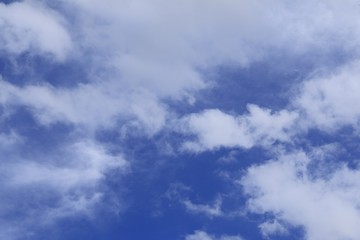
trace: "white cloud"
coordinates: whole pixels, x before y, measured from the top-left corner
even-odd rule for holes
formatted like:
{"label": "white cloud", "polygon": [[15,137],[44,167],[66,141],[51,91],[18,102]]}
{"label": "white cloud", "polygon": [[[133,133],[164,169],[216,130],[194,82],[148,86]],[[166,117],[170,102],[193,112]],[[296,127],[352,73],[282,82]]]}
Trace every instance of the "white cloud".
{"label": "white cloud", "polygon": [[117,168],[122,169],[126,167],[126,161],[120,156],[116,156],[108,155],[103,147],[90,142],[77,142],[65,148],[65,145],[62,150],[66,155],[58,157],[53,156],[54,159],[48,159],[45,163],[41,163],[38,161],[32,161],[26,160],[11,164],[11,169],[7,169],[7,171],[11,171],[11,176],[7,182],[10,186],[43,185],[49,186],[58,191],[66,192],[78,187],[92,187],[104,178],[104,174],[108,169]]}
{"label": "white cloud", "polygon": [[232,163],[236,161],[237,159],[237,155],[240,153],[236,150],[231,150],[230,152],[223,156],[218,159],[218,162],[223,163]]}
{"label": "white cloud", "polygon": [[283,225],[276,220],[272,220],[274,221],[266,221],[259,225],[260,230],[262,234],[265,238],[269,238],[272,235],[286,235],[289,233]]}
{"label": "white cloud", "polygon": [[199,231],[196,231],[192,234],[186,236],[185,240],[240,240],[244,239],[238,236],[233,236],[223,235],[219,237],[216,237],[213,235],[208,234],[207,232],[198,230]]}
{"label": "white cloud", "polygon": [[181,202],[186,208],[186,210],[192,213],[199,214],[204,214],[210,217],[216,217],[224,215],[221,209],[222,203],[222,198],[220,197],[218,197],[213,204],[210,205],[206,204],[196,204],[191,201],[187,199],[185,200],[181,200]]}
{"label": "white cloud", "polygon": [[[322,0],[315,3],[311,1],[271,1],[257,0],[253,1],[217,0],[206,1],[202,0],[188,1],[175,1],[170,4],[163,0],[154,0],[150,2],[132,2],[124,0],[118,1],[111,0],[103,1],[97,1],[90,2],[84,1],[70,2],[90,16],[102,19],[107,31],[118,25],[118,33],[101,31],[102,35],[96,39],[114,42],[114,37],[121,40],[114,46],[121,46],[121,50],[126,47],[136,54],[155,57],[156,59],[163,58],[191,61],[195,63],[205,60],[212,62],[220,63],[229,59],[245,63],[261,55],[255,46],[260,47],[260,52],[270,46],[283,47],[290,51],[305,51],[312,47],[321,48],[323,43],[340,46],[341,42],[352,47],[352,40],[359,37],[357,29],[359,22],[352,19],[358,14],[356,0],[339,1],[335,0],[330,1]],[[119,38],[120,32],[126,33],[127,38]],[[91,35],[90,41],[94,41],[95,36]],[[153,56],[154,51],[158,52],[158,56]],[[93,24],[93,22],[87,20],[86,24]],[[66,4],[71,1],[63,0]],[[130,39],[137,39],[131,42]],[[271,7],[272,11],[268,11]]]}
{"label": "white cloud", "polygon": [[87,2],[62,0],[68,10],[72,8],[75,21],[70,29],[79,52],[83,52],[83,60],[90,58],[88,62],[90,71],[106,71],[106,76],[116,80],[119,87],[124,85],[139,89],[146,89],[158,97],[163,98],[169,97],[177,99],[185,98],[200,89],[207,87],[207,80],[203,78],[199,70],[210,69],[215,66],[231,63],[240,66],[245,66],[256,60],[266,57],[270,57],[269,53],[274,49],[292,54],[313,52],[314,50],[325,51],[342,46],[349,46],[351,52],[355,50],[354,44],[360,36],[357,32],[360,23],[352,20],[358,15],[356,0],[350,0],[345,2],[323,0],[316,3],[312,1],[268,1],[258,0],[254,1],[216,0],[175,1],[170,4],[163,0],[135,2],[124,0],[116,1],[112,0]]}
{"label": "white cloud", "polygon": [[72,45],[71,38],[64,25],[65,20],[57,13],[44,5],[30,1],[26,1],[22,2],[15,2],[7,5],[3,3],[0,3],[0,26],[1,30],[0,43],[0,49],[10,53],[19,54],[28,51],[37,54],[51,54],[59,60],[64,60],[71,49]]}
{"label": "white cloud", "polygon": [[85,127],[89,130],[95,130],[99,128],[115,127],[118,120],[126,119],[128,125],[137,127],[144,130],[145,133],[152,134],[158,131],[164,124],[167,112],[154,96],[146,92],[131,92],[129,93],[110,84],[91,84],[81,85],[76,88],[70,89],[56,88],[49,85],[31,85],[23,87],[18,87],[4,81],[0,81],[0,86],[2,90],[0,93],[0,103],[6,106],[10,109],[15,106],[21,105],[30,107],[33,113],[41,123],[47,125],[58,122],[64,122],[74,124]]}
{"label": "white cloud", "polygon": [[295,101],[296,106],[303,110],[308,125],[311,127],[319,128],[323,130],[332,131],[337,129],[345,125],[351,125],[357,128],[359,124],[360,116],[360,106],[357,105],[360,103],[360,82],[358,78],[360,71],[360,63],[355,61],[337,70],[333,70],[328,73],[318,76],[316,76],[304,83],[299,97]]}
{"label": "white cloud", "polygon": [[[63,7],[51,10],[46,5],[30,1],[1,5],[4,21],[11,25],[9,34],[2,36],[16,36],[17,41],[3,40],[10,46],[6,49],[27,49],[35,44],[41,51],[53,53],[61,59],[71,44],[79,59],[88,68],[91,84],[67,91],[43,86],[28,86],[16,95],[24,95],[28,104],[35,108],[38,116],[42,121],[67,121],[94,126],[111,125],[120,113],[127,112],[139,118],[135,125],[148,125],[152,134],[162,128],[167,110],[163,108],[161,100],[168,97],[177,99],[190,98],[196,91],[207,87],[207,82],[200,73],[198,69],[208,69],[219,64],[234,62],[241,67],[264,55],[272,48],[281,49],[287,52],[305,52],[320,49],[322,45],[351,46],[357,36],[358,23],[349,16],[358,15],[354,8],[356,1],[321,1],[315,4],[310,1],[288,3],[284,1],[262,1],[242,2],[231,0],[221,1],[177,1],[171,4],[161,0],[155,0],[151,2],[108,1],[80,1],[72,2],[63,0]],[[225,145],[239,145],[246,147],[253,145],[252,141],[244,136],[242,140],[225,139]],[[89,98],[97,100],[93,107],[85,103]],[[71,14],[70,8],[76,16],[68,19],[66,25],[64,19]],[[209,141],[210,148],[221,144]],[[129,109],[127,99],[132,99]],[[268,11],[270,5],[273,11]],[[341,33],[336,29],[342,29]]]}
{"label": "white cloud", "polygon": [[296,122],[298,115],[296,112],[290,112],[286,110],[273,113],[268,109],[264,109],[254,105],[248,105],[248,114],[234,116],[220,111],[216,109],[206,110],[200,113],[187,116],[183,119],[180,129],[186,133],[195,134],[196,141],[189,141],[184,144],[184,147],[189,150],[196,151],[212,150],[221,147],[233,147],[250,148],[256,145],[267,145],[271,144],[275,141],[287,142],[291,141],[291,133],[290,131]]}
{"label": "white cloud", "polygon": [[360,223],[359,199],[360,193],[359,189],[360,171],[357,169],[350,169],[345,166],[332,170],[328,163],[319,168],[310,170],[309,163],[315,160],[310,159],[305,153],[299,152],[299,153],[281,156],[278,160],[268,162],[264,164],[251,167],[241,182],[249,198],[248,203],[248,210],[252,212],[261,214],[268,213],[273,214],[276,220],[286,223],[294,227],[302,227],[305,231],[306,239],[316,240],[327,239],[331,240],[346,239],[358,239],[360,236],[360,232],[358,227]]}
{"label": "white cloud", "polygon": [[[2,213],[1,222],[2,220],[4,228],[0,228],[0,235],[5,234],[12,229],[18,233],[9,239],[22,239],[29,232],[36,232],[39,228],[51,226],[62,218],[77,216],[81,215],[92,216],[97,207],[102,206],[103,201],[109,190],[103,183],[109,171],[116,171],[119,177],[127,173],[129,166],[128,162],[120,155],[116,155],[109,153],[105,147],[89,140],[80,140],[73,143],[66,143],[59,148],[52,149],[53,154],[26,154],[33,157],[22,157],[21,154],[7,154],[7,158],[2,159],[2,164],[0,168],[1,177],[2,181],[0,185],[1,189],[0,209]],[[118,212],[122,210],[123,205],[114,206]],[[32,219],[37,218],[36,224]]]}
{"label": "white cloud", "polygon": [[207,232],[201,231],[196,231],[195,233],[187,236],[186,237],[185,239],[188,240],[213,240],[213,237],[206,233]]}

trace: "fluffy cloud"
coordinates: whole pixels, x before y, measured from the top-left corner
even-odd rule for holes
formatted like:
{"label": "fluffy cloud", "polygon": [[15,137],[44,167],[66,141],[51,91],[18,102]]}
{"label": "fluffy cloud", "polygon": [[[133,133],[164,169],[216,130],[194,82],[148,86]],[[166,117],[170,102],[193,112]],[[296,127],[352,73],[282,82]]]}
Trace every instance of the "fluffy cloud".
{"label": "fluffy cloud", "polygon": [[17,2],[7,5],[0,3],[0,26],[2,33],[0,37],[0,49],[13,54],[20,54],[27,51],[30,51],[35,54],[50,54],[59,60],[64,60],[72,46],[72,40],[66,28],[64,18],[54,11],[44,5],[30,1],[26,1],[24,2]]}
{"label": "fluffy cloud", "polygon": [[348,125],[354,126],[356,129],[359,125],[360,115],[359,107],[358,105],[360,101],[360,82],[358,78],[360,71],[360,63],[355,61],[340,68],[312,78],[303,84],[300,95],[295,102],[295,105],[299,107],[304,112],[307,123],[309,127],[313,127],[328,131],[333,131],[343,126]]}
{"label": "fluffy cloud", "polygon": [[[330,50],[340,46],[349,46],[352,52],[355,48],[354,44],[359,37],[356,33],[359,25],[351,16],[357,16],[356,1],[350,0],[345,3],[336,1],[320,1],[315,4],[311,1],[289,3],[285,1],[265,1],[259,0],[250,2],[229,0],[223,1],[206,1],[202,0],[190,1],[175,1],[170,4],[163,0],[156,0],[149,2],[116,1],[112,0],[87,2],[62,0],[64,7],[57,10],[61,13],[65,9],[69,14],[70,8],[75,16],[71,23],[73,27],[69,29],[82,59],[88,63],[90,71],[106,71],[105,76],[116,80],[118,86],[131,86],[137,89],[146,89],[161,98],[168,97],[178,99],[185,98],[197,91],[207,87],[207,81],[200,73],[215,66],[229,63],[244,67],[256,60],[269,56],[269,49],[281,50],[287,53],[294,54]],[[271,7],[272,11],[267,10]]]}
{"label": "fluffy cloud", "polygon": [[[359,239],[360,232],[357,226],[360,224],[359,197],[360,193],[359,188],[359,183],[360,171],[357,169],[351,169],[345,166],[332,169],[329,163],[323,164],[321,168],[314,168],[310,165],[314,160],[308,155],[302,152],[292,154],[286,154],[282,156],[277,160],[268,162],[258,166],[251,167],[241,181],[242,186],[249,198],[248,205],[248,210],[252,212],[262,214],[267,213],[271,213],[277,221],[284,222],[294,227],[302,227],[305,231],[306,239],[318,240],[323,239]],[[269,230],[268,226],[263,224],[259,226],[266,230],[265,233]]]}
{"label": "fluffy cloud", "polygon": [[285,110],[273,113],[268,109],[264,109],[254,105],[248,105],[248,114],[238,116],[234,116],[220,111],[216,109],[206,110],[201,113],[188,115],[184,118],[182,130],[194,134],[197,140],[187,142],[183,145],[186,149],[194,151],[200,151],[216,149],[220,147],[233,147],[250,148],[256,145],[269,145],[276,141],[289,142],[291,134],[290,130],[294,125],[298,116],[297,112],[290,112]]}
{"label": "fluffy cloud", "polygon": [[292,138],[302,134],[311,129],[315,129],[333,133],[345,126],[351,126],[358,130],[360,119],[360,109],[357,105],[360,101],[359,95],[360,83],[358,77],[360,69],[359,61],[353,61],[336,69],[328,70],[313,74],[312,77],[305,81],[296,88],[297,92],[289,102],[288,107],[278,112],[273,112],[269,109],[265,109],[255,105],[248,105],[248,113],[241,115],[237,115],[225,113],[218,109],[211,109],[198,113],[189,115],[184,118],[181,124],[181,131],[195,135],[196,140],[187,142],[183,145],[187,150],[200,151],[217,149],[221,147],[231,147],[250,148],[257,145],[268,147],[277,142],[285,143],[290,142]]}
{"label": "fluffy cloud", "polygon": [[[150,3],[135,3],[127,1],[95,1],[90,4],[85,1],[70,2],[63,0],[56,10],[48,8],[45,3],[41,4],[30,1],[1,5],[3,22],[9,25],[7,34],[2,35],[8,49],[16,49],[22,52],[34,45],[42,51],[51,53],[62,59],[71,45],[76,53],[75,57],[84,64],[89,71],[90,80],[97,83],[66,91],[35,86],[28,86],[25,92],[17,95],[26,95],[33,91],[41,91],[39,96],[52,95],[66,100],[49,101],[54,103],[46,114],[37,114],[43,121],[68,120],[72,122],[86,122],[94,126],[111,124],[120,112],[129,111],[143,118],[150,117],[149,121],[141,119],[141,123],[151,123],[154,129],[160,129],[164,121],[164,111],[159,100],[164,98],[191,99],[191,95],[208,85],[198,69],[207,69],[220,64],[231,62],[243,66],[248,64],[264,55],[271,48],[300,52],[306,52],[315,49],[332,39],[331,44],[351,46],[354,39],[358,38],[356,31],[358,23],[350,20],[349,16],[355,15],[354,5],[356,1],[349,1],[340,4],[336,1],[324,1],[314,4],[307,1],[301,3],[295,2],[291,4],[281,1],[273,2],[255,1],[251,2],[225,1],[179,1],[169,4],[161,0],[156,0]],[[43,103],[40,97],[30,96],[36,100],[29,101],[29,105],[38,105],[33,108],[47,109],[49,104]],[[89,107],[81,103],[92,97],[107,105]],[[232,145],[237,144],[246,147],[253,145],[250,140],[245,139],[238,143],[228,143]],[[127,108],[129,98],[135,98],[133,107]],[[332,26],[340,24],[342,30],[341,34]],[[80,102],[78,107],[71,107],[73,102]],[[270,3],[274,11],[266,11]],[[14,40],[7,40],[7,36],[16,36]],[[151,97],[139,100],[144,94]],[[97,114],[97,109],[104,109],[101,113]],[[151,106],[141,107],[148,102]],[[65,19],[72,14],[77,16]]]}

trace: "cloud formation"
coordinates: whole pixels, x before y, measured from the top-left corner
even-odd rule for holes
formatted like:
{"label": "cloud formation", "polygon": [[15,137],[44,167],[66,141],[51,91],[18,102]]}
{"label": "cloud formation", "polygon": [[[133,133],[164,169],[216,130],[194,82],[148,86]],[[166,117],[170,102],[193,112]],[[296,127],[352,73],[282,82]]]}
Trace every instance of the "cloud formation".
{"label": "cloud formation", "polygon": [[102,128],[115,128],[118,120],[126,119],[128,124],[137,126],[150,134],[154,133],[160,130],[166,119],[166,110],[151,94],[147,94],[143,92],[131,92],[130,94],[109,84],[84,84],[72,89],[60,88],[56,88],[48,84],[32,85],[21,87],[16,86],[4,81],[0,81],[0,85],[2,89],[0,96],[0,102],[8,109],[20,106],[26,106],[31,110],[36,118],[41,124],[46,125],[62,122],[76,125],[92,131]]}
{"label": "cloud formation", "polygon": [[[248,202],[248,210],[252,212],[263,214],[270,213],[274,216],[275,221],[285,222],[294,227],[300,227],[304,229],[306,239],[357,239],[360,233],[357,227],[360,222],[360,213],[358,207],[359,203],[358,199],[359,193],[359,170],[350,168],[339,163],[340,167],[331,170],[331,165],[321,165],[322,168],[311,168],[312,161],[319,161],[319,159],[311,159],[311,156],[302,152],[292,154],[288,154],[281,156],[277,160],[273,160],[261,165],[249,168],[246,174],[241,181],[246,193],[250,198]],[[262,224],[263,231],[266,225]],[[266,227],[265,233],[268,232]]]}
{"label": "cloud formation", "polygon": [[[3,225],[5,228],[11,226],[19,232],[21,239],[21,233],[36,231],[36,229],[54,224],[58,220],[65,217],[83,215],[91,216],[96,205],[100,203],[108,190],[102,184],[106,177],[107,172],[116,170],[120,173],[125,173],[129,166],[122,156],[118,156],[111,154],[101,145],[91,142],[85,142],[78,142],[65,144],[59,149],[52,151],[54,154],[50,156],[46,154],[37,158],[30,159],[29,155],[22,157],[17,154],[11,152],[7,154],[10,159],[2,159],[2,164],[0,170],[2,176],[1,193],[4,196],[0,201],[2,216],[11,216],[14,211],[19,212],[12,217],[7,218]],[[37,221],[35,226],[32,219],[36,216]],[[23,209],[17,210],[18,205],[23,205]],[[18,239],[15,235],[7,239]],[[18,144],[14,151],[22,145]],[[34,207],[40,204],[41,208]]]}
{"label": "cloud formation", "polygon": [[358,61],[355,61],[343,66],[339,69],[316,75],[304,83],[301,89],[301,93],[295,102],[295,103],[305,114],[310,126],[316,128],[327,131],[334,131],[344,126],[349,125],[357,129],[359,126],[360,113],[357,106],[359,102],[359,96],[358,91],[360,82],[358,80],[360,66]]}
{"label": "cloud formation", "polygon": [[217,149],[221,147],[231,147],[250,148],[256,145],[260,145],[269,146],[276,141],[287,142],[291,141],[291,131],[295,124],[298,117],[298,113],[285,110],[273,113],[268,109],[263,109],[256,105],[248,105],[248,113],[240,116],[234,116],[230,114],[224,113],[217,109],[205,110],[203,113],[187,115],[183,120],[183,131],[192,133],[196,136],[196,140],[184,143],[184,148],[193,151],[200,151]]}
{"label": "cloud formation", "polygon": [[[5,239],[31,237],[25,229],[33,227],[29,220],[36,216],[43,222],[51,222],[66,216],[91,213],[107,190],[102,185],[109,171],[116,170],[121,177],[131,164],[120,152],[128,152],[124,147],[135,143],[124,142],[131,133],[151,141],[159,134],[183,136],[181,154],[239,148],[248,150],[260,146],[263,151],[273,150],[273,159],[248,168],[240,182],[248,199],[247,211],[259,214],[272,214],[272,218],[260,223],[259,228],[264,237],[287,233],[287,226],[304,228],[307,239],[359,239],[360,233],[357,227],[360,223],[358,181],[359,170],[343,164],[327,165],[304,149],[303,145],[313,147],[306,134],[313,129],[333,135],[344,127],[350,127],[358,131],[360,116],[360,87],[357,79],[360,67],[358,60],[360,36],[359,7],[357,0],[282,1],[190,0],[162,0],[140,1],[116,0],[73,1],[65,0],[43,1],[23,0],[0,5],[0,52],[2,61],[27,62],[20,60],[47,62],[54,68],[60,69],[60,80],[68,77],[60,68],[75,63],[84,74],[70,86],[62,83],[54,84],[34,69],[34,75],[25,75],[21,85],[15,79],[24,66],[1,70],[13,72],[0,80],[0,122],[1,192],[5,197],[1,199],[0,237]],[[208,76],[224,65],[242,70],[258,62],[269,61],[278,56],[285,59],[301,58],[314,64],[315,70],[304,74],[303,82],[294,87],[284,108],[275,110],[249,103],[245,112],[231,112],[212,106],[197,107],[200,92],[222,85],[222,78],[215,80]],[[66,133],[70,139],[60,140],[53,151],[25,148],[25,144],[37,136],[22,130],[27,123],[33,129],[52,129],[61,124],[68,126]],[[213,205],[197,204],[189,200],[181,201],[187,211],[212,217],[222,215],[222,201],[220,197]],[[201,230],[187,236],[185,240],[241,240],[239,236],[211,235]],[[115,151],[97,137],[103,131],[115,131]],[[324,65],[323,57],[345,55],[346,61],[333,59],[337,67],[325,66],[322,72],[315,67]],[[34,122],[26,121],[15,124],[17,115],[26,112]],[[27,196],[25,207],[15,214],[20,201],[19,196]],[[179,111],[173,104],[183,104],[187,111]],[[242,87],[241,78],[238,85]]]}
{"label": "cloud formation", "polygon": [[216,237],[207,233],[208,232],[200,231],[195,231],[194,233],[186,236],[185,240],[242,240],[242,238],[238,236],[231,236],[225,235],[218,237]]}
{"label": "cloud formation", "polygon": [[192,213],[199,214],[204,214],[210,217],[218,217],[223,215],[224,214],[222,210],[221,209],[222,201],[221,197],[218,197],[213,204],[209,205],[205,204],[196,204],[191,201],[187,199],[181,201],[181,203],[185,206],[186,210]]}
{"label": "cloud formation", "polygon": [[66,21],[62,16],[55,11],[40,2],[36,3],[32,1],[25,1],[23,2],[15,2],[7,5],[3,3],[0,3],[0,27],[2,31],[0,39],[1,46],[0,49],[11,54],[19,54],[30,51],[35,54],[45,55],[49,54],[53,56],[58,60],[64,60],[69,53],[72,47],[72,39],[66,27]]}

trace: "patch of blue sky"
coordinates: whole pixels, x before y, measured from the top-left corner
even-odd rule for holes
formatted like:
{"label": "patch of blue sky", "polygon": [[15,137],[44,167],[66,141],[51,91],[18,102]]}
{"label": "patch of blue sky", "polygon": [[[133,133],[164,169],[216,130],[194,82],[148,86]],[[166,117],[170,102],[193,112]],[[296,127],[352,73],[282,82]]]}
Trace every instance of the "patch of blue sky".
{"label": "patch of blue sky", "polygon": [[55,87],[66,88],[76,87],[77,85],[89,82],[85,66],[76,60],[71,60],[61,63],[54,62],[51,56],[46,57],[33,55],[27,52],[17,56],[3,54],[0,58],[0,70],[2,79],[18,86],[24,86],[32,84],[49,84]]}

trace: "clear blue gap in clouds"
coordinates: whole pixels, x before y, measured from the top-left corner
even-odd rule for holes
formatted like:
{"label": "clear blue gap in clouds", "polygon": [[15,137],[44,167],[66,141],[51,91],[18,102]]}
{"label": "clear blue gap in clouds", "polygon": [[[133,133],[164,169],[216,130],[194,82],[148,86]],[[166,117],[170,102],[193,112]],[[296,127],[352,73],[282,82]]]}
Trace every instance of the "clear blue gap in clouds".
{"label": "clear blue gap in clouds", "polygon": [[[34,154],[34,156],[41,155],[45,156],[47,154],[54,154],[56,155],[54,151],[58,150],[59,147],[63,146],[64,142],[69,142],[76,137],[72,134],[74,130],[74,126],[66,124],[60,123],[56,123],[48,127],[44,127],[40,125],[26,107],[18,107],[12,115],[2,125],[2,130],[9,133],[15,129],[18,134],[26,137],[23,141],[21,146],[16,152],[21,156],[31,159],[31,155]],[[47,162],[50,159],[46,159]]]}
{"label": "clear blue gap in clouds", "polygon": [[9,4],[11,3],[21,1],[19,0],[1,0],[0,3]]}
{"label": "clear blue gap in clouds", "polygon": [[89,82],[88,74],[88,70],[84,64],[74,60],[70,60],[63,63],[55,62],[50,56],[46,58],[32,55],[28,53],[24,53],[19,56],[0,56],[0,69],[3,79],[19,86],[25,86],[31,84],[35,84],[40,85],[45,84],[49,84],[55,87],[66,88],[76,87],[80,84],[85,84]]}
{"label": "clear blue gap in clouds", "polygon": [[327,51],[321,50],[312,52],[311,54],[296,56],[288,55],[281,52],[274,52],[263,60],[252,63],[248,66],[239,66],[235,64],[225,64],[209,69],[198,69],[205,80],[211,83],[210,87],[197,93],[196,103],[190,105],[187,103],[169,100],[168,103],[179,115],[199,112],[205,109],[217,108],[230,113],[241,114],[247,112],[246,105],[253,104],[276,111],[287,108],[290,102],[294,97],[299,86],[314,73],[321,71],[333,70],[343,65],[352,61],[356,57],[353,53],[337,49],[332,49]]}

